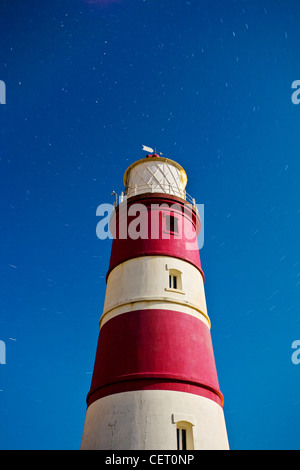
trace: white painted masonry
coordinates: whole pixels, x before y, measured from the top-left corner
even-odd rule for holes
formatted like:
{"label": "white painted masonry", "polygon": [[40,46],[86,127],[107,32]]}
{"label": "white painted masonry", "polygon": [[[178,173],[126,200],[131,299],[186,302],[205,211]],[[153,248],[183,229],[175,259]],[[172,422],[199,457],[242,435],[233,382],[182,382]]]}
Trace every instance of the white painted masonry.
{"label": "white painted masonry", "polygon": [[204,397],[182,392],[162,390],[145,390],[119,393],[104,397],[91,404],[87,411],[81,446],[81,449],[125,450],[177,450],[176,427],[176,420],[185,421],[191,416],[192,434],[194,448],[200,450],[207,450],[228,449],[228,441],[223,411],[222,407],[213,401]]}
{"label": "white painted masonry", "polygon": [[[188,262],[175,258],[164,256],[146,256],[131,259],[120,264],[113,269],[108,277],[106,293],[103,312],[100,322],[100,327],[109,319],[119,314],[138,309],[145,308],[162,308],[175,310],[190,314],[199,318],[209,326],[210,322],[208,317],[204,290],[203,279],[198,269]],[[175,270],[181,273],[180,289],[169,289],[169,275],[170,269],[172,273]]]}

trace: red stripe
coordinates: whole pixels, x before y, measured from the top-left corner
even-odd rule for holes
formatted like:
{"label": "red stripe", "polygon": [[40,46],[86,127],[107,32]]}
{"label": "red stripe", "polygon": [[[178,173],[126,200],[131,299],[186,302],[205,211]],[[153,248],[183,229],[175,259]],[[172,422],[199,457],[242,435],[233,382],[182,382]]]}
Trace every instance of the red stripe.
{"label": "red stripe", "polygon": [[[107,277],[113,268],[126,260],[142,256],[159,255],[175,257],[189,262],[197,268],[204,278],[204,276],[201,266],[197,236],[200,229],[200,219],[191,206],[186,203],[181,199],[174,196],[147,194],[146,195],[133,197],[128,200],[127,206],[123,204],[117,207],[116,212],[111,221],[111,231],[114,235],[109,268]],[[167,235],[166,226],[166,216],[174,214],[178,220],[178,227],[179,233],[175,235]],[[140,204],[146,209],[141,213],[137,212],[136,215],[128,215],[133,204]],[[135,227],[137,232],[141,232],[140,237],[135,239],[130,236],[131,232],[129,227]],[[133,224],[138,218],[140,222],[136,228]],[[174,210],[174,203],[179,208]],[[145,230],[141,230],[141,225]],[[162,207],[163,203],[166,207]]]}
{"label": "red stripe", "polygon": [[111,394],[131,390],[158,389],[182,391],[204,396],[222,404],[223,400],[219,387],[209,328],[200,320],[190,315],[174,311],[154,310],[140,310],[129,312],[116,316],[105,323],[100,331],[94,370],[91,387],[87,400],[89,406],[96,399]]}
{"label": "red stripe", "polygon": [[94,402],[103,397],[117,393],[132,391],[151,390],[164,390],[184,392],[204,397],[216,402],[222,407],[224,402],[223,396],[220,392],[204,386],[195,385],[191,383],[167,380],[153,379],[142,379],[140,380],[119,382],[98,388],[91,392],[88,396],[87,402],[89,407]]}

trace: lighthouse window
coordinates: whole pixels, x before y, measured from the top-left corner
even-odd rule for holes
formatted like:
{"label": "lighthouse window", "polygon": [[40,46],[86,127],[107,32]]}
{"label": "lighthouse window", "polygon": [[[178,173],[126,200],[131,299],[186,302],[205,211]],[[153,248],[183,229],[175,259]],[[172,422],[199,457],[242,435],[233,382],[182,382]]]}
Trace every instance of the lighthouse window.
{"label": "lighthouse window", "polygon": [[182,428],[177,428],[177,450],[187,450],[186,429]]}
{"label": "lighthouse window", "polygon": [[170,215],[166,215],[166,230],[167,232],[178,233],[178,218],[177,218],[172,214]]}
{"label": "lighthouse window", "polygon": [[177,289],[177,276],[173,275],[170,274],[169,277],[169,288]]}
{"label": "lighthouse window", "polygon": [[[193,428],[194,424],[190,422],[183,420],[182,421],[176,421],[176,426],[177,450],[192,450],[194,449],[194,445]],[[177,420],[178,414],[173,414],[173,418]]]}
{"label": "lighthouse window", "polygon": [[168,282],[167,286],[166,284],[165,290],[172,292],[176,291],[176,293],[184,294],[184,293],[182,285],[182,272],[177,269],[175,269],[167,267],[168,273],[168,281],[166,277],[166,282]]}

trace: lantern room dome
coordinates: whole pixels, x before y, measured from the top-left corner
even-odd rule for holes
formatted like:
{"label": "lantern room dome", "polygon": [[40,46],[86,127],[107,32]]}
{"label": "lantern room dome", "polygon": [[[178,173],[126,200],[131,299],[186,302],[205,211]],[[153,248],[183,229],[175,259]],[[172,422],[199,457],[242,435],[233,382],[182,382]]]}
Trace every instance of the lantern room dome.
{"label": "lantern room dome", "polygon": [[127,168],[124,175],[125,195],[129,197],[145,193],[163,193],[175,195],[184,199],[186,199],[186,194],[185,189],[187,181],[187,176],[185,171],[181,165],[171,159],[159,157],[156,153],[148,156],[133,163]]}

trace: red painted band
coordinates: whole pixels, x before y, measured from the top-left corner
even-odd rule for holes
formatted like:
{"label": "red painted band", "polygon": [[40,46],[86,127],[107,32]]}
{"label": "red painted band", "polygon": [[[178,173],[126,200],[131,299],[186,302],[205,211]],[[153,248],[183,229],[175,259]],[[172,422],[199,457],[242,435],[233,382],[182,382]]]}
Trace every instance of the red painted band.
{"label": "red painted band", "polygon": [[[147,194],[142,196],[136,196],[129,199],[126,204],[120,204],[111,219],[111,231],[114,237],[113,241],[109,268],[107,277],[113,268],[126,260],[142,256],[158,255],[174,257],[187,261],[196,267],[204,278],[201,266],[197,236],[200,229],[200,220],[194,209],[182,199],[173,196],[156,194]],[[168,231],[170,216],[176,218],[176,233]]]}
{"label": "red painted band", "polygon": [[132,391],[151,390],[164,390],[189,393],[207,398],[217,403],[222,407],[224,402],[223,396],[219,391],[213,390],[208,387],[196,385],[192,383],[182,382],[173,380],[151,379],[141,379],[139,380],[135,380],[118,382],[96,389],[89,393],[87,401],[89,407],[94,402],[103,397],[117,393]]}
{"label": "red painted band", "polygon": [[151,309],[133,311],[121,314],[108,320],[103,326],[100,331],[91,388],[87,398],[88,406],[98,396],[103,396],[124,391],[142,389],[166,389],[186,391],[211,398],[213,393],[215,401],[222,404],[223,398],[219,388],[209,327],[200,320],[190,315],[176,311]]}

